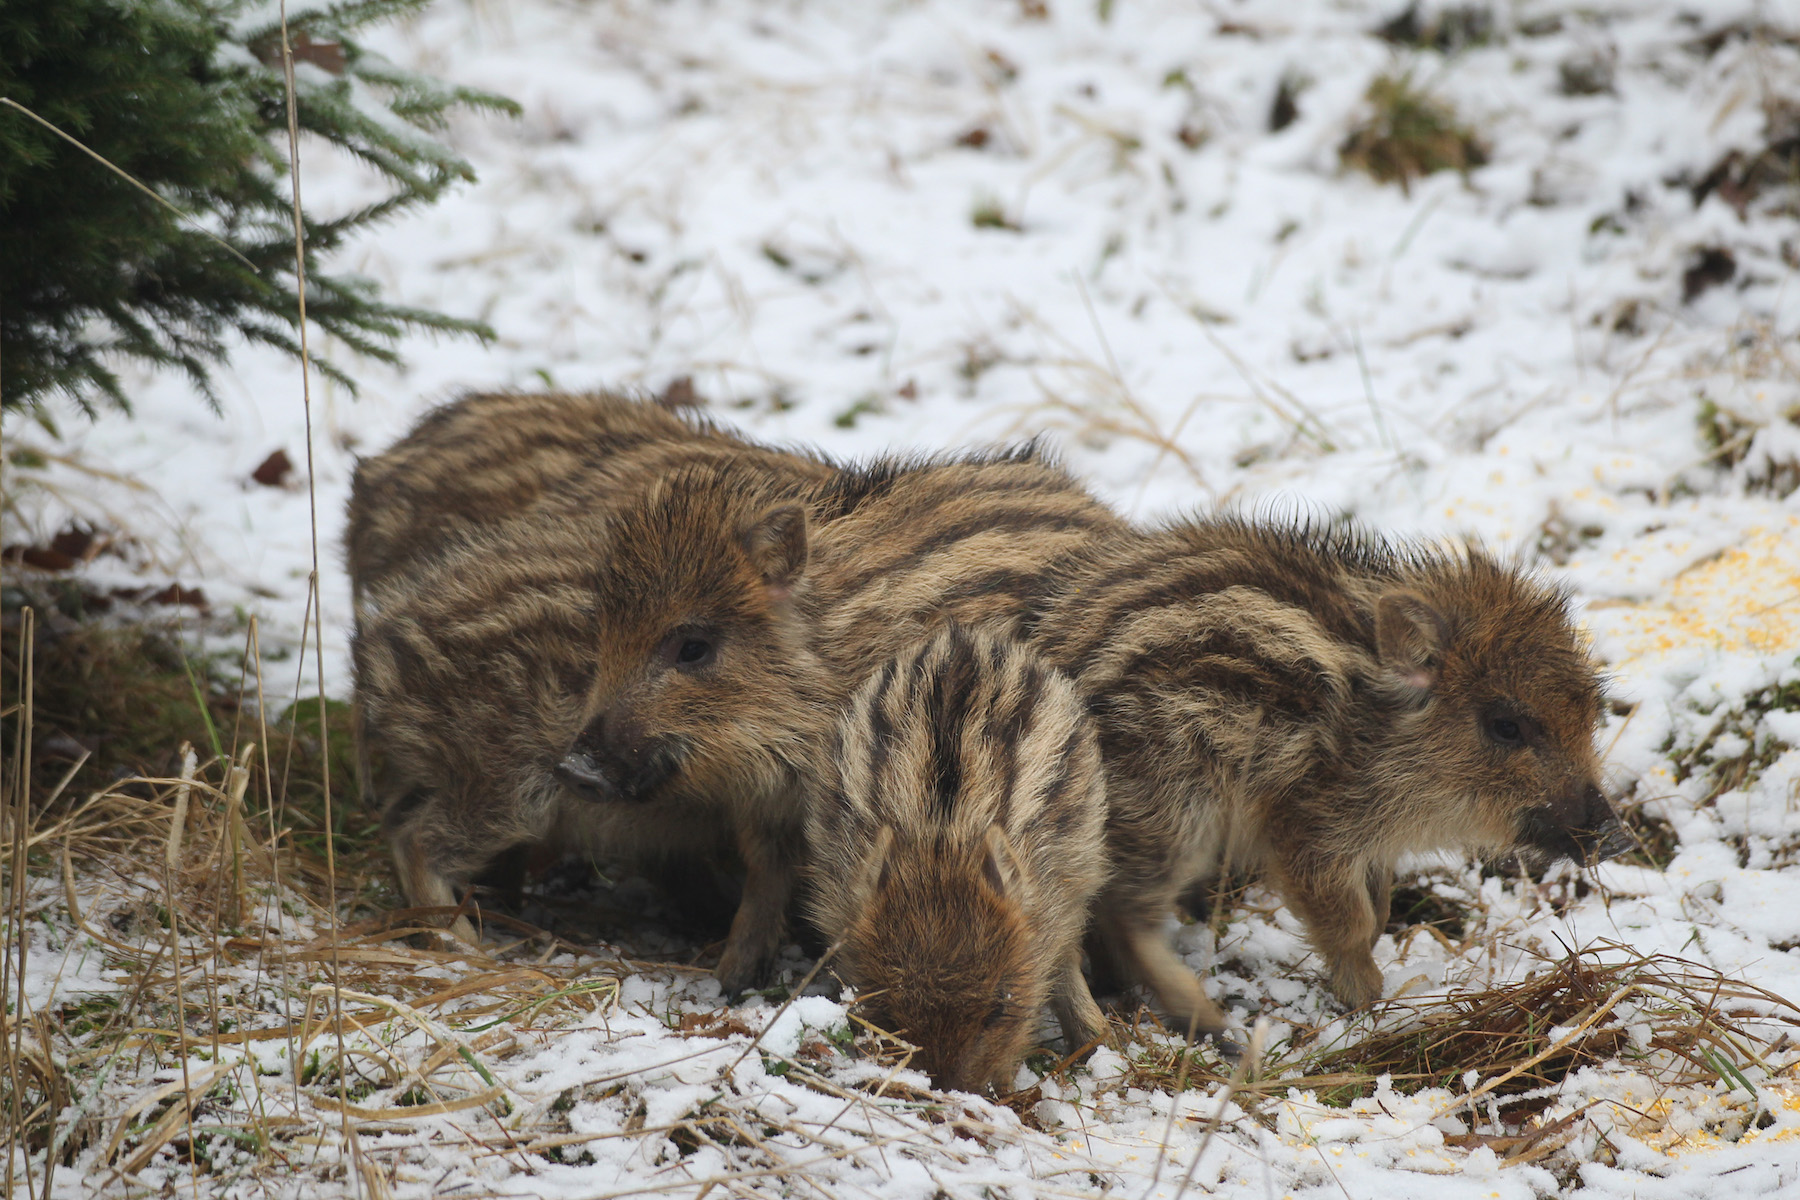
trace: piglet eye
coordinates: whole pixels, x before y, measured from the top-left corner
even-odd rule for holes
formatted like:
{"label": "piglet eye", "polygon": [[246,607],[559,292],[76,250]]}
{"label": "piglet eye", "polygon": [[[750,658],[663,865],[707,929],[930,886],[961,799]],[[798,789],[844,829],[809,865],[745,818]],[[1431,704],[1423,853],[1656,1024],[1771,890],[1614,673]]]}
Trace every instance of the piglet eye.
{"label": "piglet eye", "polygon": [[1495,741],[1505,745],[1517,745],[1523,743],[1523,735],[1519,723],[1509,717],[1491,717],[1487,723],[1487,731]]}
{"label": "piglet eye", "polygon": [[993,1029],[1006,1020],[1011,1012],[1014,993],[1009,987],[999,990],[989,1011],[983,1020],[983,1029]]}
{"label": "piglet eye", "polygon": [[685,626],[671,631],[663,639],[655,655],[663,665],[684,672],[692,672],[710,666],[718,656],[718,641],[714,631],[703,626]]}

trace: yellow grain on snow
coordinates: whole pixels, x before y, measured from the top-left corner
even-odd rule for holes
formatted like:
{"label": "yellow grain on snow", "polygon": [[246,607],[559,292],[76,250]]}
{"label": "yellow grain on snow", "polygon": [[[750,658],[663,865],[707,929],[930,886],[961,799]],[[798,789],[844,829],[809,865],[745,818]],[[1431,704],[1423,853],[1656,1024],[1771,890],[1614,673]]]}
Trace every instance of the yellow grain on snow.
{"label": "yellow grain on snow", "polygon": [[[1654,658],[1696,643],[1727,652],[1778,653],[1800,646],[1800,516],[1791,516],[1780,527],[1756,526],[1737,544],[1692,565],[1672,578],[1653,600],[1602,602],[1593,607],[1606,609],[1607,624],[1626,650],[1623,661]],[[1614,556],[1621,561],[1640,552],[1626,547]]]}

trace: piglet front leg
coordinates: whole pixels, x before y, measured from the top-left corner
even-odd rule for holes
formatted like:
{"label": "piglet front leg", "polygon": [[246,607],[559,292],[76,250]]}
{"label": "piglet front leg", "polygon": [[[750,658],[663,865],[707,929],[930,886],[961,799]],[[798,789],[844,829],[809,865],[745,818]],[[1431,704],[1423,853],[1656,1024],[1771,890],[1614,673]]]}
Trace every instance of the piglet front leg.
{"label": "piglet front leg", "polygon": [[1289,907],[1300,917],[1315,948],[1325,960],[1330,990],[1350,1009],[1361,1008],[1381,998],[1384,980],[1373,959],[1372,947],[1381,930],[1372,896],[1370,873],[1365,864],[1309,855],[1289,857],[1278,864],[1274,882]]}
{"label": "piglet front leg", "polygon": [[769,830],[742,830],[737,840],[745,866],[745,881],[742,896],[715,973],[725,996],[734,1001],[747,991],[767,985],[772,978],[782,944],[786,911],[792,898],[798,873],[798,838]]}

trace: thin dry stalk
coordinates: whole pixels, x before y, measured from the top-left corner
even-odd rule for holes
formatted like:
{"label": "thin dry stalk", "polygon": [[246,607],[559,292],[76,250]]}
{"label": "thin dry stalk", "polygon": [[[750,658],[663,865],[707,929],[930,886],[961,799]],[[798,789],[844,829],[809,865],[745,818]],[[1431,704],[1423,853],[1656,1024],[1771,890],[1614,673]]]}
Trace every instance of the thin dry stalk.
{"label": "thin dry stalk", "polygon": [[841,940],[832,944],[819,958],[801,981],[792,991],[777,1011],[739,1055],[722,1073],[724,1078],[730,1078],[733,1070],[759,1046],[763,1038],[775,1025],[811,983],[825,965],[839,950],[842,944]]}
{"label": "thin dry stalk", "polygon": [[[323,622],[316,489],[316,473],[310,382],[310,353],[307,322],[304,226],[302,217],[298,122],[293,49],[290,36],[286,0],[280,0],[281,43],[288,132],[295,256],[302,393],[305,428],[311,563],[308,591],[313,618],[314,651],[321,740],[327,744],[328,716],[323,668],[322,626]],[[327,908],[332,937],[331,976],[334,990],[340,983],[340,966],[336,952],[337,905],[335,847],[329,756],[328,752],[322,759],[324,810],[324,831],[327,865]],[[346,1074],[339,1070],[340,1103],[348,1105]],[[352,1137],[347,1114],[341,1125],[346,1147]],[[342,1061],[344,1047],[341,1026],[337,1033],[339,1057]],[[361,1180],[361,1172],[353,1172],[351,1177]]]}
{"label": "thin dry stalk", "polygon": [[[29,1051],[28,1064],[37,1078],[38,1090],[43,1099],[26,1119],[27,1128],[42,1115],[44,1122],[44,1145],[56,1146],[65,1134],[57,1128],[60,1115],[67,1105],[72,1091],[71,1083],[65,1070],[52,1055],[53,1031],[50,1021],[41,1013],[31,1014],[36,1043]],[[54,1152],[45,1156],[43,1185],[39,1195],[48,1198],[52,1193],[56,1161]],[[23,1143],[25,1128],[17,1130],[17,1139]]]}
{"label": "thin dry stalk", "polygon": [[1250,366],[1216,334],[1214,327],[1218,320],[1197,303],[1184,300],[1175,293],[1174,284],[1162,277],[1155,281],[1167,298],[1196,322],[1205,338],[1228,362],[1250,390],[1253,397],[1290,431],[1290,436],[1295,442],[1310,441],[1319,453],[1333,453],[1338,448],[1333,431],[1315,411],[1296,395],[1276,382],[1260,378]]}
{"label": "thin dry stalk", "polygon": [[[191,746],[184,744],[181,753],[183,786],[177,790],[164,864],[165,894],[176,1011],[175,1024],[185,1098],[165,1118],[159,1129],[178,1113],[186,1119],[188,1144],[193,1147],[192,1111],[194,1098],[189,1066],[189,1051],[183,982],[184,968],[180,936],[180,907],[177,901],[176,885],[181,859],[181,846],[198,758]],[[134,1173],[155,1151],[145,1152],[141,1149],[125,1173]],[[195,1197],[199,1195],[198,1175],[196,1171],[190,1174],[190,1183]],[[161,1145],[153,1137],[146,1145]]]}
{"label": "thin dry stalk", "polygon": [[23,105],[7,97],[0,97],[0,105],[12,108],[74,146],[176,216],[182,222],[235,257],[253,272],[256,266],[238,250],[209,230],[190,213],[185,212],[156,191],[79,140]]}
{"label": "thin dry stalk", "polygon": [[[11,883],[8,906],[9,944],[0,955],[0,997],[10,996],[6,971],[13,970],[17,989],[10,1041],[0,1037],[6,1044],[12,1138],[8,1142],[5,1176],[7,1195],[14,1194],[14,1143],[24,1148],[26,1115],[22,1112],[24,1089],[21,1067],[25,1054],[24,1032],[27,1022],[26,981],[29,935],[26,928],[27,876],[26,852],[30,841],[30,764],[34,701],[33,653],[36,612],[28,607],[21,610],[20,635],[20,691],[17,728],[10,781],[0,777],[0,782],[10,783]],[[32,1195],[33,1183],[30,1155],[25,1156],[26,1192]],[[17,948],[17,966],[13,968],[13,947]]]}
{"label": "thin dry stalk", "polygon": [[1078,275],[1075,280],[1106,362],[1102,364],[1093,361],[1034,312],[1023,313],[1034,326],[1063,346],[1065,354],[1047,364],[1091,381],[1092,401],[1073,401],[1062,396],[1039,376],[1033,380],[1044,398],[1039,404],[1022,409],[1006,436],[1014,436],[1025,429],[1028,419],[1041,427],[1043,410],[1066,414],[1075,420],[1066,424],[1052,419],[1051,427],[1063,426],[1083,438],[1099,435],[1139,440],[1156,448],[1157,454],[1149,470],[1155,471],[1166,457],[1176,460],[1194,483],[1209,493],[1213,491],[1198,463],[1179,445],[1179,436],[1200,406],[1203,398],[1193,400],[1166,434],[1155,414],[1140,401],[1124,377],[1083,282]]}
{"label": "thin dry stalk", "polygon": [[[1187,1079],[1195,1049],[1193,1045],[1199,1015],[1197,1011],[1191,1015],[1186,1032],[1185,1044],[1181,1052],[1176,1088],[1171,1095],[1170,1109],[1166,1120],[1155,1163],[1150,1184],[1146,1191],[1146,1197],[1154,1190],[1159,1182],[1168,1151],[1168,1145],[1187,1084]],[[1246,1068],[1240,1062],[1239,1075]]]}
{"label": "thin dry stalk", "polygon": [[[493,1075],[479,1060],[470,1045],[456,1034],[428,1018],[411,1006],[391,997],[356,991],[338,986],[321,986],[313,988],[314,995],[332,994],[338,1004],[345,997],[386,1008],[415,1026],[429,1038],[457,1056],[498,1096],[503,1094],[504,1090]],[[429,1075],[429,1068],[419,1071],[420,1076]]]}
{"label": "thin dry stalk", "polygon": [[1213,1115],[1209,1119],[1200,1143],[1196,1149],[1176,1193],[1177,1197],[1184,1195],[1191,1184],[1195,1171],[1223,1121],[1225,1112],[1237,1091],[1242,1089],[1260,1063],[1270,1029],[1267,1017],[1259,1017],[1252,1031],[1249,1043],[1220,1096]]}
{"label": "thin dry stalk", "polygon": [[[260,623],[254,614],[250,619],[247,634],[246,660],[253,665],[256,688],[256,709],[261,746],[268,747],[267,705],[260,649]],[[276,799],[270,771],[269,755],[265,750],[261,760],[263,790],[267,825],[271,838],[278,837],[282,827],[276,811]],[[280,853],[271,853],[268,858],[271,885],[265,901],[264,925],[269,926],[278,909],[279,897],[284,894]],[[286,956],[280,959],[283,1016],[290,1031],[294,1025],[292,1007],[293,987]],[[299,1074],[295,1043],[290,1032],[287,1043],[289,1062],[296,1064],[293,1074],[295,1082],[295,1107],[299,1107]],[[263,960],[258,956],[255,980],[260,985]],[[289,740],[290,762],[293,742]]]}

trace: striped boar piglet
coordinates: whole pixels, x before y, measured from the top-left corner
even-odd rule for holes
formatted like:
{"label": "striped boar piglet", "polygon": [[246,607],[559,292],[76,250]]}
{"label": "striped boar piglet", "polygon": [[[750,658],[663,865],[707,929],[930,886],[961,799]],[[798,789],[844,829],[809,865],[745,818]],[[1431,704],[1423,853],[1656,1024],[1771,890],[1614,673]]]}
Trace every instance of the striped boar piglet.
{"label": "striped boar piglet", "polygon": [[1383,981],[1371,952],[1387,921],[1394,864],[1404,854],[1446,850],[1592,860],[1621,852],[1627,841],[1604,792],[1595,736],[1604,711],[1599,677],[1559,590],[1482,552],[1390,544],[1368,533],[1226,517],[1182,522],[1111,549],[1080,569],[1034,623],[1035,641],[1048,660],[1074,676],[1095,717],[1108,774],[1109,844],[1115,875],[1097,904],[1094,945],[1150,986],[1167,1012],[1216,1033],[1224,1018],[1166,944],[1162,923],[1179,895],[1227,870],[1260,874],[1303,921],[1338,997],[1353,1008],[1379,998]]}
{"label": "striped boar piglet", "polygon": [[823,933],[839,945],[838,973],[862,994],[870,1021],[918,1045],[922,1066],[940,1086],[956,1090],[1009,1089],[1046,1002],[1052,1007],[1072,1049],[1089,1043],[1105,1026],[1081,973],[1081,940],[1090,901],[1104,879],[1104,793],[1098,753],[1089,721],[1072,685],[1015,640],[953,625],[877,670],[855,693],[838,727],[838,778],[809,816],[813,916]]}

